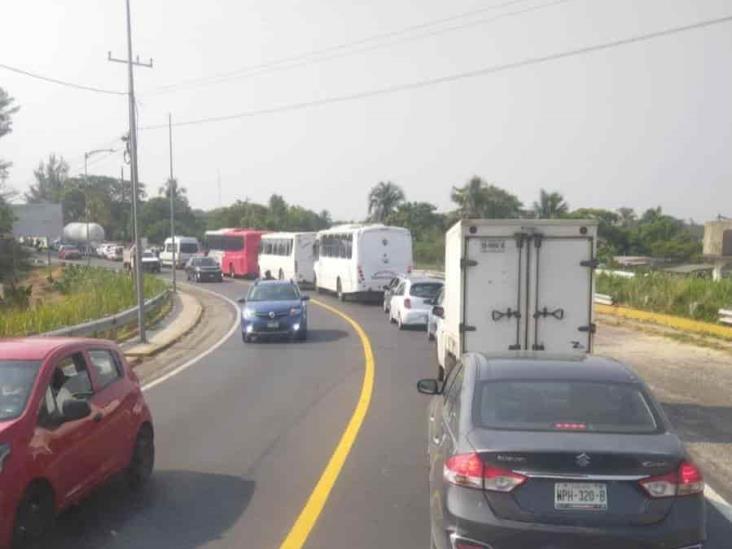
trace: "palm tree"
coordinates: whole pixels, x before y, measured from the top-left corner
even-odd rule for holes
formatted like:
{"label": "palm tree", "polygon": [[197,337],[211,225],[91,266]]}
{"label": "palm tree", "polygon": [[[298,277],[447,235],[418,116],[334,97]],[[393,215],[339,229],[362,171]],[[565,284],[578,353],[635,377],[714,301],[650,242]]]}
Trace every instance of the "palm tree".
{"label": "palm tree", "polygon": [[489,185],[479,177],[474,176],[463,187],[453,187],[451,198],[459,207],[459,213],[462,218],[518,218],[522,204],[516,196],[494,185]]}
{"label": "palm tree", "polygon": [[637,218],[634,209],[627,207],[623,207],[616,209],[620,219],[620,223],[622,227],[629,227],[635,224]]}
{"label": "palm tree", "polygon": [[474,176],[462,187],[453,187],[451,195],[451,198],[459,207],[461,217],[466,218],[477,218],[481,217],[485,195],[486,184],[480,177]]}
{"label": "palm tree", "polygon": [[163,196],[166,198],[170,198],[171,184],[176,197],[183,197],[187,196],[187,189],[179,185],[177,179],[173,178],[174,179],[168,179],[165,184],[158,187],[158,194]]}
{"label": "palm tree", "polygon": [[388,216],[395,212],[398,206],[405,201],[405,196],[403,191],[399,185],[391,182],[380,182],[370,190],[368,197],[368,205],[369,219],[376,222],[384,222]]}
{"label": "palm tree", "polygon": [[549,193],[542,189],[541,188],[539,202],[534,202],[534,210],[538,218],[557,218],[565,216],[569,211],[569,206],[560,193],[556,192]]}

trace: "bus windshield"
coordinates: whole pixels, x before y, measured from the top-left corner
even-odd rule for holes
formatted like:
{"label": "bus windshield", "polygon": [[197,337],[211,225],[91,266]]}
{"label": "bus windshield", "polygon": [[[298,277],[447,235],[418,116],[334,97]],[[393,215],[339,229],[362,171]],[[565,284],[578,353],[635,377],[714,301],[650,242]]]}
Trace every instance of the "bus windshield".
{"label": "bus windshield", "polygon": [[243,236],[212,234],[206,236],[207,247],[209,250],[220,251],[243,251],[245,247],[245,242]]}

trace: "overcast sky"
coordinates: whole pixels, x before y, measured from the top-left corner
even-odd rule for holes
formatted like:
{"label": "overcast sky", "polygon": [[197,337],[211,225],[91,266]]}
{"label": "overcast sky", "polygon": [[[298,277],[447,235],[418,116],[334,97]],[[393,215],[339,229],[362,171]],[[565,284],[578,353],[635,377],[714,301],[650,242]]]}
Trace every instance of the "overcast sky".
{"label": "overcast sky", "polygon": [[[450,189],[476,174],[514,193],[529,206],[543,188],[562,192],[572,207],[662,207],[672,215],[703,221],[719,213],[732,214],[732,22],[608,50],[379,96],[174,129],[175,171],[194,207],[209,209],[218,205],[217,176],[220,172],[221,206],[243,198],[264,202],[275,191],[287,200],[316,210],[329,209],[336,219],[363,219],[369,187],[383,179],[401,184],[409,200],[434,202],[442,211],[451,208]],[[731,0],[514,0],[398,0],[343,1],[325,0],[212,0],[204,3],[180,0],[132,0],[134,49],[142,59],[154,58],[154,69],[136,69],[141,127],[166,123],[168,111],[177,122],[254,111],[352,94],[506,64],[732,14]],[[0,63],[82,84],[125,91],[126,67],[106,60],[108,50],[118,57],[126,53],[123,0],[8,0],[3,2]],[[23,192],[32,180],[32,169],[51,152],[63,155],[80,174],[85,150],[117,146],[127,126],[127,98],[60,87],[0,69],[0,83],[22,108],[15,118],[13,133],[0,141],[0,156],[13,162],[10,185]],[[165,181],[168,170],[167,130],[140,131],[140,176],[154,190]],[[329,50],[324,61],[301,56],[291,68],[211,81],[218,75],[353,42],[358,45]],[[90,173],[120,176],[121,154],[100,155],[90,160]],[[159,89],[195,79],[203,85]],[[388,32],[381,40],[364,40]]]}

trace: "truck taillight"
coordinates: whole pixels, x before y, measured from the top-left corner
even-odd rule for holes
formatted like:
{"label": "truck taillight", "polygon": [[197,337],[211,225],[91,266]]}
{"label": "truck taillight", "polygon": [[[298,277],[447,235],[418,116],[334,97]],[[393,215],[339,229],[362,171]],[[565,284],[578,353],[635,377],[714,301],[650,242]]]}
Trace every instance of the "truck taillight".
{"label": "truck taillight", "polygon": [[407,272],[408,274],[412,273],[413,268],[412,265],[409,265],[407,268]]}
{"label": "truck taillight", "polygon": [[358,277],[360,282],[364,282],[365,281],[365,277],[363,271],[362,266],[359,265],[357,268],[358,272]]}
{"label": "truck taillight", "polygon": [[664,475],[656,476],[644,479],[639,482],[648,495],[654,498],[659,498],[690,495],[702,493],[705,486],[701,472],[695,464],[685,461],[680,464],[678,470]]}

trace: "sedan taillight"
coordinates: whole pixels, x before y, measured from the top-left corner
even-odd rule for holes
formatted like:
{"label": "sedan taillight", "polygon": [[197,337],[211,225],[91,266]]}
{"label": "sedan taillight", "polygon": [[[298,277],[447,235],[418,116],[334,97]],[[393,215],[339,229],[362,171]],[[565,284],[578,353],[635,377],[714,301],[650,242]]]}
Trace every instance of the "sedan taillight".
{"label": "sedan taillight", "polygon": [[685,461],[680,464],[678,470],[664,475],[651,477],[638,481],[647,494],[653,498],[659,498],[690,495],[703,493],[705,485],[701,472],[697,466],[690,462]]}
{"label": "sedan taillight", "polygon": [[509,492],[524,483],[528,479],[524,475],[508,470],[485,464],[477,453],[452,455],[446,462],[444,468],[444,479],[454,485],[500,492]]}
{"label": "sedan taillight", "polygon": [[411,305],[412,306],[410,298],[405,298],[403,302],[404,308],[407,309],[411,309]]}

